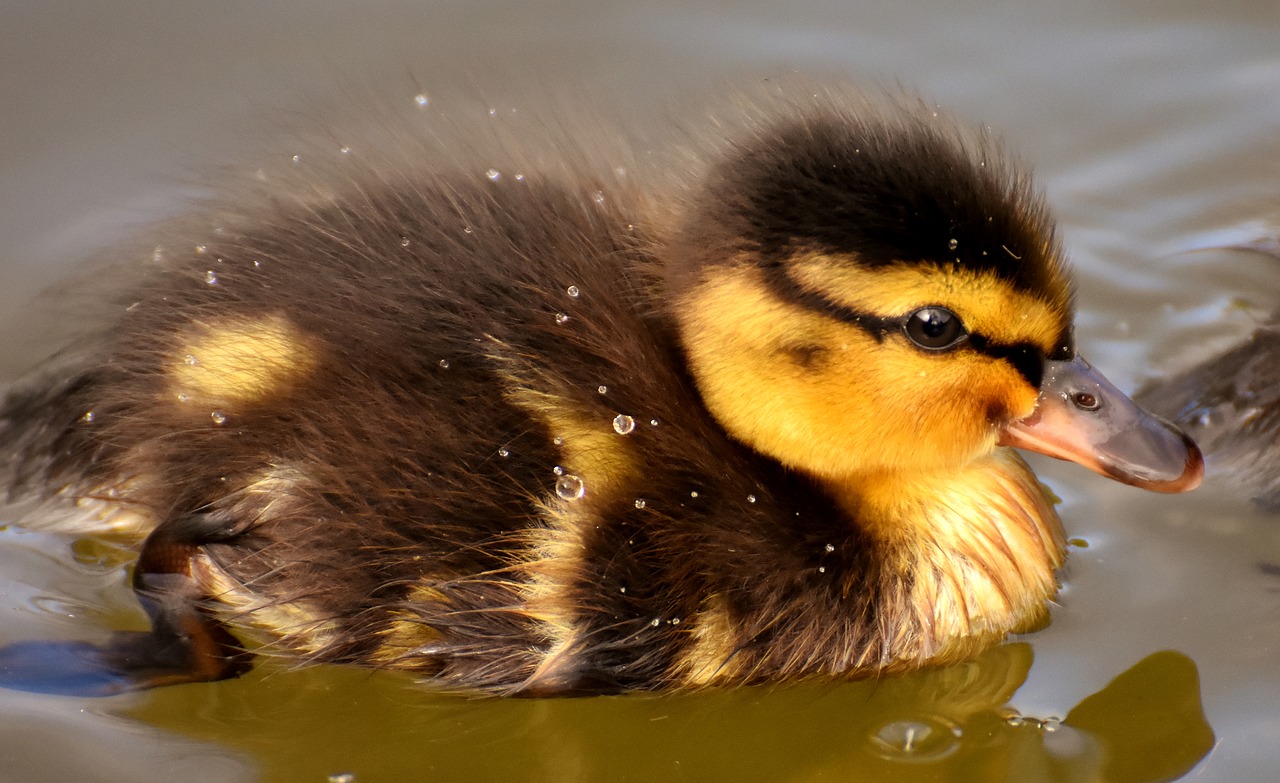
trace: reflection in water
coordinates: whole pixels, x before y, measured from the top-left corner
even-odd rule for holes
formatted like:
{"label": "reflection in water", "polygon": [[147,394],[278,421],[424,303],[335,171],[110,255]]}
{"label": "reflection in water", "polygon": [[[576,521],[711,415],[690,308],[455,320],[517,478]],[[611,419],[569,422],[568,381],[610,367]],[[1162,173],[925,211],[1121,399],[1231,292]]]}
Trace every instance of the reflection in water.
{"label": "reflection in water", "polygon": [[287,672],[259,670],[238,681],[157,690],[129,715],[147,723],[239,749],[262,765],[264,781],[323,780],[329,775],[352,772],[357,780],[575,780],[947,781],[976,781],[1150,783],[1174,780],[1188,772],[1210,749],[1215,738],[1202,712],[1197,668],[1185,655],[1167,650],[1146,657],[1060,719],[1023,717],[1005,706],[1031,669],[1031,647],[1018,642],[993,649],[973,663],[877,681],[778,688],[725,689],[688,694],[553,700],[474,700],[430,695],[400,676],[334,667]]}
{"label": "reflection in water", "polygon": [[1188,657],[1173,651],[1164,651],[1150,655],[1117,677],[1102,690],[1085,699],[1068,713],[1065,723],[1091,734],[1103,742],[1106,755],[1099,780],[1117,783],[1140,783],[1176,780],[1198,763],[1214,745],[1214,735],[1203,714],[1196,666]]}

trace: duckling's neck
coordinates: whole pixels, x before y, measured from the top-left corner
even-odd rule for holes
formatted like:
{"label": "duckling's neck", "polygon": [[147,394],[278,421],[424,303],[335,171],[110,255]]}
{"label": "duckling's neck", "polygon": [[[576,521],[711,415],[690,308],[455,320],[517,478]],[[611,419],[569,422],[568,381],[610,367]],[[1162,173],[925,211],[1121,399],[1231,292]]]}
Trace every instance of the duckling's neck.
{"label": "duckling's neck", "polygon": [[827,484],[839,503],[882,550],[887,610],[895,615],[886,618],[900,641],[912,640],[900,650],[900,663],[950,660],[966,656],[1010,632],[1028,629],[1043,619],[1057,587],[1055,573],[1065,556],[1065,542],[1060,520],[1033,472],[1013,450],[1001,447],[959,469],[927,473],[877,472]]}

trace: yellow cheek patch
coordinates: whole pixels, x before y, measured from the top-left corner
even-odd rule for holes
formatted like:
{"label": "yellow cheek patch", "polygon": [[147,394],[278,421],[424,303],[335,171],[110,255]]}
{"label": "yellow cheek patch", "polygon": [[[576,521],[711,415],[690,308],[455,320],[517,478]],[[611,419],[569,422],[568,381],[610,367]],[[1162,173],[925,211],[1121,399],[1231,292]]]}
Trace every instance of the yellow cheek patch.
{"label": "yellow cheek patch", "polygon": [[790,266],[794,278],[807,289],[820,292],[833,302],[858,312],[888,317],[902,316],[926,305],[941,305],[958,314],[969,331],[982,334],[994,342],[1007,345],[1029,343],[1050,354],[1069,321],[1070,289],[1063,277],[1050,297],[1045,299],[1014,288],[992,272],[931,265],[901,263],[875,269],[863,268],[818,254],[814,254],[794,260]]}
{"label": "yellow cheek patch", "polygon": [[[1026,415],[1033,409],[1038,394],[1009,364],[965,350],[929,355],[898,339],[879,341],[857,326],[785,302],[772,295],[758,268],[724,270],[695,290],[678,308],[686,351],[704,401],[721,425],[737,438],[785,464],[821,477],[835,478],[869,470],[933,469],[961,465],[995,446],[996,424],[990,417]],[[789,345],[808,344],[821,349],[810,365],[796,361]]]}
{"label": "yellow cheek patch", "polygon": [[232,320],[220,323],[198,325],[190,338],[177,349],[171,369],[171,381],[174,392],[182,400],[241,403],[264,399],[309,371],[315,360],[314,352],[290,322],[280,315],[260,318]]}

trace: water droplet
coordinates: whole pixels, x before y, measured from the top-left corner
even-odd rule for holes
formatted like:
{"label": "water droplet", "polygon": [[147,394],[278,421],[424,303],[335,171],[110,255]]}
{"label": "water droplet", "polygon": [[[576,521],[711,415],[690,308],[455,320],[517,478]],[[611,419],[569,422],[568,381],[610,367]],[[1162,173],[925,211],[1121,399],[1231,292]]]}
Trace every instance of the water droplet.
{"label": "water droplet", "polygon": [[429,98],[426,94],[420,93],[414,96],[414,102],[420,107],[426,107],[429,103]]}
{"label": "water droplet", "polygon": [[634,505],[636,509],[644,509],[648,503],[643,499],[635,499]]}
{"label": "water droplet", "polygon": [[473,233],[473,229],[472,227],[468,225],[469,226],[464,226],[463,231],[467,234],[471,234]]}
{"label": "water droplet", "polygon": [[566,290],[567,295],[573,298],[576,298],[580,296],[580,292],[579,288],[575,285],[570,285]]}
{"label": "water droplet", "polygon": [[1023,716],[1015,714],[1013,715],[1009,715],[1005,720],[1006,724],[1012,727],[1020,727],[1025,724],[1026,720]]}
{"label": "water droplet", "polygon": [[824,546],[824,551],[828,553],[833,553],[835,550],[835,546],[829,543]]}
{"label": "water droplet", "polygon": [[489,116],[496,116],[497,111],[496,108],[489,108],[488,111]]}
{"label": "water droplet", "polygon": [[691,498],[695,498],[699,497],[699,493],[695,490],[690,492],[690,496]]}
{"label": "water droplet", "polygon": [[296,164],[300,163],[300,155],[296,154],[292,156],[292,162]]}
{"label": "water droplet", "polygon": [[438,363],[441,368],[445,369],[449,369],[451,363],[446,359],[441,358]]}
{"label": "water droplet", "polygon": [[525,177],[525,175],[521,173],[517,173],[514,178],[518,181],[524,181]]}
{"label": "water droplet", "polygon": [[659,420],[655,418],[650,420],[650,425],[655,427],[659,425]]}
{"label": "water droplet", "polygon": [[255,259],[252,263],[255,268],[259,268],[261,267],[261,263],[259,260]]}
{"label": "water droplet", "polygon": [[658,627],[661,623],[661,618],[654,618],[650,623],[650,627]]}
{"label": "water droplet", "polygon": [[221,425],[225,423],[228,417],[221,411],[216,410],[211,412],[210,416],[214,424]]}
{"label": "water droplet", "polygon": [[336,773],[328,775],[327,779],[327,783],[356,783],[356,778],[354,773],[347,772],[343,773]]}
{"label": "water droplet", "polygon": [[826,569],[825,570],[825,566],[819,566],[817,570],[820,573],[825,573]]}
{"label": "water droplet", "polygon": [[180,393],[176,395],[179,402],[187,402],[189,399],[189,395],[185,393]]}
{"label": "water droplet", "polygon": [[563,324],[569,321],[570,317],[566,314],[562,312],[557,312],[555,315],[555,320],[557,324]]}
{"label": "water droplet", "polygon": [[82,416],[80,420],[86,423],[92,423],[95,419],[95,415],[93,411],[87,411]]}
{"label": "water droplet", "polygon": [[558,436],[553,438],[554,445],[558,446],[562,446],[564,443],[564,439]]}
{"label": "water droplet", "polygon": [[218,278],[213,270],[206,270],[205,281],[208,285],[212,286],[218,284]]}
{"label": "water droplet", "polygon": [[564,474],[557,479],[556,486],[556,494],[561,498],[565,500],[576,500],[581,498],[585,493],[585,483],[578,477],[571,474]]}
{"label": "water droplet", "polygon": [[192,354],[186,354],[184,358],[184,363],[190,366],[195,366],[199,364],[198,359]]}
{"label": "water droplet", "polygon": [[605,195],[600,191],[595,191],[592,195],[593,201],[598,204],[603,204],[605,201]]}
{"label": "water droplet", "polygon": [[948,245],[949,249],[955,251],[958,247],[958,239],[954,238],[949,240]]}
{"label": "water droplet", "polygon": [[553,467],[553,473],[558,476],[564,475],[564,470],[562,466],[557,465]]}
{"label": "water droplet", "polygon": [[955,751],[959,747],[960,727],[939,718],[897,720],[884,725],[871,736],[871,743],[883,757],[896,760],[906,757],[919,761],[941,758]]}
{"label": "water droplet", "polygon": [[401,247],[409,247],[411,243],[410,239],[407,237],[401,237],[400,242]]}
{"label": "water droplet", "polygon": [[621,435],[626,435],[631,433],[635,428],[635,421],[633,417],[623,414],[618,414],[613,420],[612,424],[615,432]]}
{"label": "water droplet", "polygon": [[621,593],[625,594],[627,590],[626,586],[621,586],[620,589],[620,593]]}
{"label": "water droplet", "polygon": [[597,393],[603,395],[608,393],[608,387],[604,385],[597,386]]}
{"label": "water droplet", "polygon": [[195,252],[198,254],[203,254],[207,253],[207,246],[203,244],[195,246]]}
{"label": "water droplet", "polygon": [[153,252],[152,257],[153,262],[158,263],[162,262],[164,259],[164,247],[159,245],[154,248]]}
{"label": "water droplet", "polygon": [[757,497],[753,494],[749,494],[746,499],[748,503],[757,503]]}
{"label": "water droplet", "polygon": [[348,146],[343,145],[340,149],[340,152],[345,155],[349,155],[352,149]]}
{"label": "water droplet", "polygon": [[500,179],[501,173],[495,169],[491,168],[486,171],[486,177],[492,181],[496,181]]}
{"label": "water droplet", "polygon": [[497,450],[498,455],[503,458],[507,458],[510,454],[510,450],[504,446]]}
{"label": "water droplet", "polygon": [[673,625],[678,625],[680,622],[680,618],[674,618],[669,622]]}

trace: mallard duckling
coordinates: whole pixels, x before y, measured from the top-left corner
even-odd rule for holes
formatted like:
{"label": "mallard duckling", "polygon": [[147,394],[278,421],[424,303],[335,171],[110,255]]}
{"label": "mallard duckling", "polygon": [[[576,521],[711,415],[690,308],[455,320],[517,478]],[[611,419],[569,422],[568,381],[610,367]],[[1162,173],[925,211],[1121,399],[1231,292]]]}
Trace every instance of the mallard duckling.
{"label": "mallard duckling", "polygon": [[[818,97],[781,103],[711,150],[678,202],[594,173],[439,171],[342,183],[219,217],[221,229],[154,263],[121,301],[122,313],[73,367],[11,396],[3,415],[16,466],[15,489],[93,503],[146,529],[134,582],[154,629],[56,657],[102,673],[98,691],[231,677],[251,659],[239,636],[296,659],[407,670],[442,688],[519,695],[571,694],[871,675],[958,660],[1042,618],[1064,556],[1064,536],[1050,499],[1011,445],[1074,460],[1118,480],[1163,492],[1197,485],[1203,463],[1185,434],[1138,409],[1075,353],[1069,275],[1044,200],[994,142],[908,100]],[[51,659],[48,644],[13,644],[1,660],[19,675]]]}
{"label": "mallard duckling", "polygon": [[[1280,511],[1280,452],[1275,448],[1280,434],[1280,310],[1255,329],[1244,341],[1171,377],[1152,382],[1138,393],[1139,400],[1194,433],[1217,475],[1226,476],[1248,492],[1259,506],[1270,511]],[[1273,237],[1219,249],[1257,252],[1280,259],[1280,241]]]}

